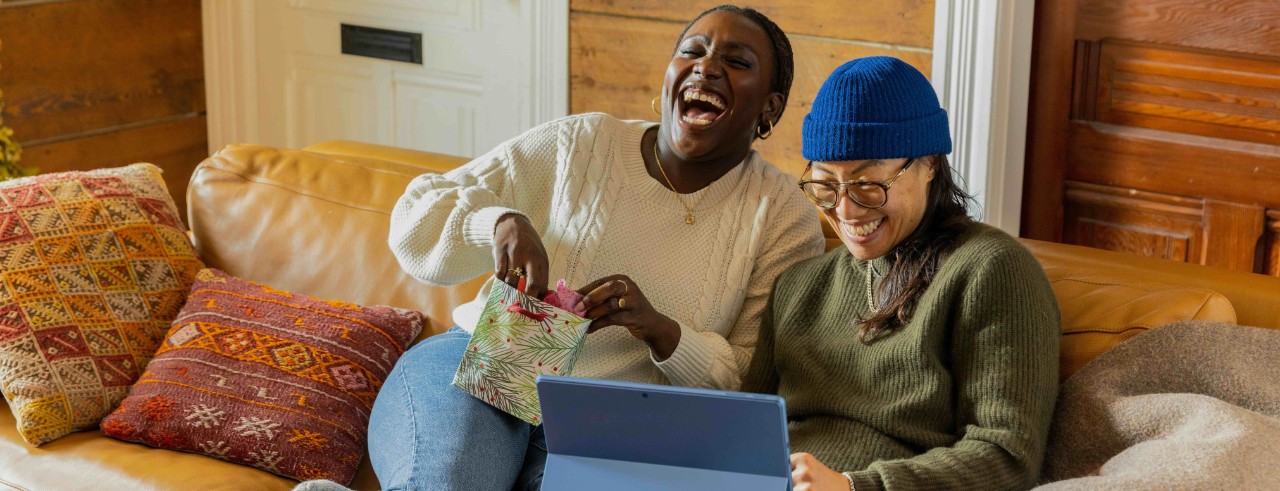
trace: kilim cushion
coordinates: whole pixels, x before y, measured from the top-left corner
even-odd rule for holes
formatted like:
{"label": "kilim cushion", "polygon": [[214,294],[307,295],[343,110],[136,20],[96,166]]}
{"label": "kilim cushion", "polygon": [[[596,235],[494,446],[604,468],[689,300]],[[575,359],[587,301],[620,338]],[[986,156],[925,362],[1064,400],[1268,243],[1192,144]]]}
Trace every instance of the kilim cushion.
{"label": "kilim cushion", "polygon": [[43,175],[0,182],[0,387],[17,421],[19,433],[30,445],[41,445],[75,431],[94,427],[123,398],[156,349],[182,305],[196,273],[204,267],[187,239],[186,230],[155,166],[135,164],[126,167]]}
{"label": "kilim cushion", "polygon": [[216,269],[200,271],[188,301],[153,359],[120,407],[102,422],[102,430],[110,436],[162,448],[199,453],[298,479],[327,479],[345,484],[351,481],[364,453],[369,416],[377,391],[399,357],[423,327],[427,318],[418,312],[388,307],[366,307],[291,293],[230,276]]}

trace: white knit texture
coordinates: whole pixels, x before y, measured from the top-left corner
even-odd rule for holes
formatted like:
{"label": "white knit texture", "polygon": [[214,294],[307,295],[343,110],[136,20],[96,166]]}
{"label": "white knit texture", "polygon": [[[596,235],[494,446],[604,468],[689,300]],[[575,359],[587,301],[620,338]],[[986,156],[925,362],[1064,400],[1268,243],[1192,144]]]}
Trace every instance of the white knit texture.
{"label": "white knit texture", "polygon": [[[429,284],[456,284],[493,270],[493,226],[502,213],[518,212],[528,217],[542,236],[549,258],[551,283],[563,277],[575,288],[612,273],[629,275],[656,309],[681,324],[680,345],[668,359],[656,363],[647,347],[618,326],[591,333],[573,375],[578,376],[736,390],[748,363],[771,286],[779,274],[790,265],[823,252],[823,243],[817,215],[790,177],[752,152],[741,165],[699,192],[680,196],[695,209],[696,224],[685,224],[685,209],[676,195],[647,174],[640,152],[640,138],[653,123],[620,120],[604,114],[596,113],[568,117],[539,126],[446,175],[428,174],[415,178],[393,210],[389,243],[406,272]],[[466,330],[473,330],[480,305],[487,294],[487,284],[475,301],[456,309],[453,320]]]}

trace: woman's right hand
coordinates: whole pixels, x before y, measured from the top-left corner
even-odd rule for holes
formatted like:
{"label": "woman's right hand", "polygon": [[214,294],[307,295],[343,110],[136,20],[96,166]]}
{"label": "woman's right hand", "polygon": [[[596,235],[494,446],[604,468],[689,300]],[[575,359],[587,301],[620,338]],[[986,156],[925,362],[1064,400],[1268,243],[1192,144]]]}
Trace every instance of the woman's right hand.
{"label": "woman's right hand", "polygon": [[854,489],[852,483],[842,474],[831,469],[811,454],[801,452],[791,454],[792,476],[794,491],[841,491]]}
{"label": "woman's right hand", "polygon": [[526,278],[525,294],[540,299],[546,295],[548,280],[548,258],[543,244],[537,231],[526,217],[516,214],[506,214],[499,219],[495,228],[494,241],[495,277],[514,288],[518,287],[521,275]]}

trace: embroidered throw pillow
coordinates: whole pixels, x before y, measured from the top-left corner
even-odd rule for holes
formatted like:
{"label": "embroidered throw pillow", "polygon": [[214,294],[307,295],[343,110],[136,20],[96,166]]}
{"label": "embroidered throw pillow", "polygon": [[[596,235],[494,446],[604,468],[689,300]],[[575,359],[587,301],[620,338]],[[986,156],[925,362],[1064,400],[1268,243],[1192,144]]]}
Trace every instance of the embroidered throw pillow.
{"label": "embroidered throw pillow", "polygon": [[93,428],[124,397],[155,350],[184,301],[196,273],[202,268],[156,167],[147,163],[118,168],[42,175],[0,182],[0,388],[17,421],[18,431],[28,443],[38,446],[78,430]]}
{"label": "embroidered throw pillow", "polygon": [[350,483],[364,454],[369,416],[377,391],[401,354],[424,326],[427,318],[418,312],[386,307],[366,307],[290,293],[238,278],[211,268],[200,272],[188,300],[153,359],[120,407],[102,422],[102,430],[109,436],[162,448],[199,453],[301,480],[327,479],[341,483]]}

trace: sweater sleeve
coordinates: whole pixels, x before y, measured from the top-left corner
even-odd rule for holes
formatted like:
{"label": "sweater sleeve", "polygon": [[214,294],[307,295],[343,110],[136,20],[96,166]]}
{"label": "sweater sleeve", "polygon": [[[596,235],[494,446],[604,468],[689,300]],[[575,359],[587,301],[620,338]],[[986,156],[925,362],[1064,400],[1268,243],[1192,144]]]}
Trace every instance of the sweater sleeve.
{"label": "sweater sleeve", "polygon": [[779,200],[777,212],[754,223],[766,236],[762,241],[745,288],[742,307],[728,336],[681,323],[681,338],[675,351],[666,360],[653,362],[674,385],[731,390],[739,388],[755,347],[766,305],[775,280],[791,265],[822,253],[824,244],[820,225],[813,207],[794,186],[786,186],[786,177],[780,176],[778,186],[770,198]]}
{"label": "sweater sleeve", "polygon": [[551,182],[557,160],[554,122],[530,130],[464,165],[444,174],[424,174],[412,180],[392,211],[388,243],[403,269],[418,280],[434,285],[456,284],[493,270],[493,239],[496,222],[505,214],[514,213],[526,216],[540,232],[546,229]]}
{"label": "sweater sleeve", "polygon": [[956,424],[962,436],[953,446],[934,448],[914,458],[875,462],[864,470],[848,473],[857,489],[1026,489],[1033,485],[1039,473],[1056,396],[1060,317],[1055,297],[1037,260],[1024,248],[1014,245],[985,256],[974,269],[959,299],[959,313],[953,321],[953,370],[958,408]]}

